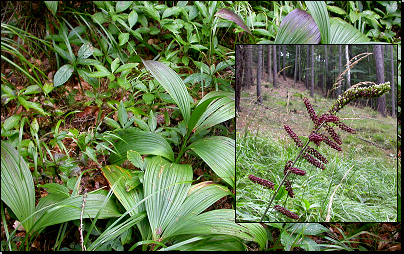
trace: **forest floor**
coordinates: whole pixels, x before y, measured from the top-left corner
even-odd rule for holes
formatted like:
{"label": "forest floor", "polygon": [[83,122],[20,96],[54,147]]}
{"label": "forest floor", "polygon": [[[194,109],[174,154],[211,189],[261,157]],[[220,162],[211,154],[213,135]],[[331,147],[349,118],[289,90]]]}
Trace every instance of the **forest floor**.
{"label": "forest floor", "polygon": [[[281,74],[278,78],[278,84],[276,88],[264,79],[262,83],[262,92],[263,104],[256,104],[256,87],[252,86],[250,89],[241,91],[241,99],[240,103],[241,111],[237,113],[236,124],[236,131],[238,134],[243,133],[247,130],[251,133],[258,134],[269,134],[276,139],[280,139],[284,140],[289,138],[283,127],[283,123],[289,126],[300,136],[308,136],[312,130],[306,126],[312,127],[312,123],[302,100],[303,97],[307,97],[318,115],[326,112],[335,101],[335,99],[325,99],[322,92],[318,87],[314,91],[314,98],[310,97],[310,91],[305,87],[304,82],[297,82],[293,87],[294,79],[286,76],[286,81]],[[357,130],[357,134],[353,135],[345,132],[338,132],[341,136],[342,140],[351,136],[356,137],[357,143],[363,146],[370,145],[374,147],[385,155],[393,160],[397,160],[397,119],[390,116],[383,117],[376,111],[369,107],[365,107],[356,102],[353,102],[338,112],[338,116],[349,126]]]}

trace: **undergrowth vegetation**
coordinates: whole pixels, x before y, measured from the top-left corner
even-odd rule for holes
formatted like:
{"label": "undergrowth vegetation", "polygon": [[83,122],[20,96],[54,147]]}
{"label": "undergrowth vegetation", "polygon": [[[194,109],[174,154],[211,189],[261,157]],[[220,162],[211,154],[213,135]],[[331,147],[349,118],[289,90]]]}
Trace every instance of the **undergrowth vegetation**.
{"label": "undergrowth vegetation", "polygon": [[[301,1],[293,2],[165,1],[96,1],[92,2],[36,1],[2,1],[1,42],[1,250],[66,250],[70,251],[85,250],[280,250],[361,249],[349,242],[365,230],[376,234],[383,232],[372,224],[357,227],[360,231],[343,229],[338,225],[271,223],[235,223],[235,184],[243,190],[243,178],[235,175],[235,128],[234,81],[235,43],[263,43],[286,39],[280,31],[280,22],[297,7],[309,12],[319,24],[335,14],[341,19],[327,27],[321,24],[317,32],[335,34],[335,28],[343,26],[358,40],[401,43],[398,31],[402,24],[396,20],[401,14],[398,4],[373,3],[352,5],[341,3],[339,7],[330,4]],[[354,195],[373,188],[375,179],[368,178],[350,198],[356,202]],[[292,154],[274,152],[269,163],[279,163]],[[381,135],[376,142],[386,146],[393,143],[382,138],[386,129],[373,129]],[[340,174],[349,164],[331,162],[335,167],[334,174]],[[395,245],[397,231],[385,229],[391,234],[389,247]],[[332,214],[336,221],[351,216],[340,211]],[[246,146],[259,146],[258,135],[254,143],[241,137]],[[267,148],[288,146],[287,142],[262,145]],[[362,166],[387,162],[368,159]],[[319,211],[306,216],[316,219],[325,213]],[[339,230],[347,230],[342,241],[338,241]],[[369,244],[366,248],[374,250],[376,245]],[[307,186],[309,182],[301,182],[301,188]],[[375,235],[373,239],[377,243],[381,238]],[[319,192],[325,191],[323,186],[318,186]],[[392,190],[386,185],[386,195]],[[395,217],[387,212],[390,221]],[[379,219],[380,214],[369,214]],[[355,14],[364,17],[355,20]],[[360,140],[349,141],[346,146]],[[378,11],[368,11],[376,6]],[[386,205],[394,200],[384,200]]]}

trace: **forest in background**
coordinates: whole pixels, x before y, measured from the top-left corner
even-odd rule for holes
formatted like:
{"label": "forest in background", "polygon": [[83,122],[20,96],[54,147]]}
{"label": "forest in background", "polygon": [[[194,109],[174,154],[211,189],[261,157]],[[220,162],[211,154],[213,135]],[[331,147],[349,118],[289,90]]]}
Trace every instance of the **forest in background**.
{"label": "forest in background", "polygon": [[[318,91],[319,95],[331,98],[336,98],[342,93],[354,85],[366,81],[380,84],[389,80],[392,88],[389,93],[381,98],[366,100],[358,100],[362,106],[368,106],[379,111],[383,116],[387,113],[394,118],[397,112],[397,91],[395,87],[397,83],[397,45],[288,45],[236,45],[237,76],[236,84],[240,89],[237,94],[245,88],[249,90],[251,86],[256,86],[257,92],[257,101],[262,103],[262,99],[260,86],[265,82],[270,83],[276,89],[279,78],[285,81],[287,76],[293,80],[292,88],[298,82],[303,81],[306,87],[310,92],[310,96],[313,97],[314,90]],[[372,54],[356,64],[343,75],[341,80],[338,80],[339,75],[351,64],[362,57],[365,52]]]}

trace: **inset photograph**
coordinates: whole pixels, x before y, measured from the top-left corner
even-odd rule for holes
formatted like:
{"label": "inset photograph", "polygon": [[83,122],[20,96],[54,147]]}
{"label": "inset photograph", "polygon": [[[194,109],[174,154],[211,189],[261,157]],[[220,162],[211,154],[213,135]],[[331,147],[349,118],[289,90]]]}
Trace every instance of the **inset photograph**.
{"label": "inset photograph", "polygon": [[239,45],[236,49],[236,222],[397,222],[397,213],[398,170],[397,157],[397,45]]}

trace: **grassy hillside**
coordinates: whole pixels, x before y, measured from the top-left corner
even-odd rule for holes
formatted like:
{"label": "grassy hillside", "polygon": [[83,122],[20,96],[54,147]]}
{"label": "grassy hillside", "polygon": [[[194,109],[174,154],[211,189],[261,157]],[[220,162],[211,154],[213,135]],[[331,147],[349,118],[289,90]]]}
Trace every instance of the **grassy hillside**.
{"label": "grassy hillside", "polygon": [[[338,115],[346,125],[356,130],[357,134],[351,134],[335,128],[342,141],[342,153],[334,150],[323,144],[318,149],[329,161],[324,171],[303,160],[298,160],[297,167],[308,172],[305,176],[292,176],[295,198],[281,199],[281,204],[300,215],[300,221],[325,221],[328,213],[331,221],[347,222],[360,221],[395,221],[397,216],[397,120],[390,117],[383,118],[375,111],[368,107],[357,107],[352,104],[343,108]],[[238,221],[258,221],[263,213],[274,192],[252,182],[247,178],[250,173],[278,184],[282,180],[285,163],[295,158],[300,151],[284,130],[283,125],[289,125],[304,142],[312,130],[313,125],[301,97],[307,97],[318,115],[327,111],[334,101],[318,95],[319,91],[312,99],[301,83],[293,88],[288,81],[281,83],[280,88],[263,87],[263,105],[254,104],[255,90],[242,91],[241,111],[237,119],[236,149],[237,163],[237,184],[236,189]],[[283,216],[279,216],[270,209],[265,220],[276,221],[286,220]]]}

